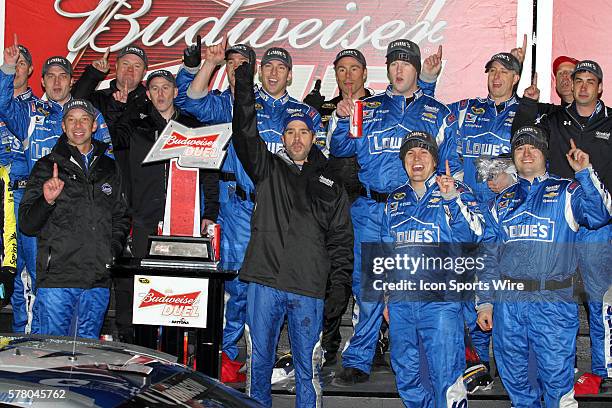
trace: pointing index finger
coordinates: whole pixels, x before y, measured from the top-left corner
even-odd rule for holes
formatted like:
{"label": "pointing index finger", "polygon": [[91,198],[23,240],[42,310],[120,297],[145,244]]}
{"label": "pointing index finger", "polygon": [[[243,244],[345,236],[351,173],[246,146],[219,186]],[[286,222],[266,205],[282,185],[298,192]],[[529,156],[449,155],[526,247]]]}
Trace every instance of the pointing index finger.
{"label": "pointing index finger", "polygon": [[446,175],[450,177],[452,176],[451,173],[449,164],[448,160],[445,161]]}
{"label": "pointing index finger", "polygon": [[573,138],[570,138],[570,146],[571,150],[577,149],[576,148],[576,146],[574,141]]}
{"label": "pointing index finger", "polygon": [[523,52],[523,55],[526,51],[527,45],[527,35],[525,32],[523,39],[523,44],[521,48]]}
{"label": "pointing index finger", "polygon": [[440,59],[442,58],[442,45],[440,44],[438,48],[437,54]]}
{"label": "pointing index finger", "polygon": [[201,45],[201,36],[199,33],[196,38],[196,45],[195,43],[196,47],[202,46]]}
{"label": "pointing index finger", "polygon": [[19,45],[17,33],[14,33],[14,46],[18,46]]}
{"label": "pointing index finger", "polygon": [[57,163],[54,163],[53,168],[53,178],[58,178],[58,168]]}

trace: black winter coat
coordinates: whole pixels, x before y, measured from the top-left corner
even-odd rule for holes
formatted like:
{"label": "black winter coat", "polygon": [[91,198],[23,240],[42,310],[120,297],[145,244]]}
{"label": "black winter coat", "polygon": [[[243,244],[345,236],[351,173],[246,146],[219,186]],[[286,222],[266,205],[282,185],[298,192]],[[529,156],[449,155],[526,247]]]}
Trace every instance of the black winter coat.
{"label": "black winter coat", "polygon": [[[129,230],[129,221],[126,214],[126,202],[120,185],[121,177],[115,161],[105,155],[107,144],[93,140],[94,150],[88,172],[83,170],[85,166],[81,154],[74,146],[70,146],[64,133],[50,154],[38,160],[31,173],[19,210],[20,229],[26,234],[37,236],[37,287],[55,287],[76,288],[109,287],[110,273],[106,266],[121,253]],[[47,203],[43,195],[43,184],[52,177],[54,163],[58,163],[58,176],[65,183],[62,191],[52,206]]]}
{"label": "black winter coat", "polygon": [[[356,156],[346,157],[336,157],[330,154],[329,164],[330,170],[335,176],[345,187],[348,194],[350,203],[354,202],[359,196],[362,185],[358,177],[358,173],[360,169]],[[336,110],[337,104],[344,98],[341,94],[330,100],[324,101],[322,105],[317,108],[321,116],[323,125],[327,129],[332,113]],[[373,94],[367,89],[365,89],[365,94],[361,99],[371,96]]]}
{"label": "black winter coat", "polygon": [[574,178],[574,173],[565,156],[570,149],[570,139],[573,139],[577,147],[589,154],[592,165],[608,191],[612,191],[612,109],[608,108],[601,102],[597,111],[587,120],[579,116],[574,103],[564,106],[537,103],[529,98],[522,98],[513,123],[513,132],[523,125],[533,124],[537,119],[539,125],[548,131],[550,139],[548,160],[550,172],[565,178]]}
{"label": "black winter coat", "polygon": [[341,290],[350,285],[351,274],[353,267],[353,231],[350,219],[348,198],[342,186],[334,180],[327,167],[327,161],[318,148],[312,148],[302,170],[282,151],[277,155],[270,153],[258,133],[253,86],[253,77],[246,63],[236,70],[236,83],[233,119],[233,141],[236,152],[245,170],[256,186],[256,200],[251,222],[251,237],[239,276],[243,280],[257,283],[292,293],[323,299],[329,274],[331,285]]}
{"label": "black winter coat", "polygon": [[[128,94],[127,103],[117,102],[112,95],[119,90],[116,84],[116,80],[111,80],[109,88],[98,90],[96,88],[100,82],[107,76],[89,64],[85,69],[78,81],[73,86],[71,93],[74,98],[81,98],[89,100],[102,114],[108,126],[110,127],[115,124],[126,110],[128,106],[132,109],[141,111],[148,100],[145,87],[141,84]],[[119,150],[116,145],[116,141],[112,139],[114,149]]]}

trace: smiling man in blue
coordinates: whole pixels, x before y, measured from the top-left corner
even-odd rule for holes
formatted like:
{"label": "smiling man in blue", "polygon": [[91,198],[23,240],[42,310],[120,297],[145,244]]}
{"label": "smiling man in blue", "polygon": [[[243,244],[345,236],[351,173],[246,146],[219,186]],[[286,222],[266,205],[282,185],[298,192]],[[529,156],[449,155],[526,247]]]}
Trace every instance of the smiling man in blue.
{"label": "smiling man in blue", "polygon": [[[488,290],[478,291],[478,323],[483,330],[493,330],[494,353],[501,378],[514,406],[539,406],[542,392],[546,406],[578,406],[574,398],[573,382],[577,332],[579,325],[577,304],[573,300],[573,282],[577,261],[575,244],[579,236],[578,232],[581,225],[596,229],[609,222],[612,214],[612,200],[591,166],[589,155],[577,148],[572,139],[566,158],[574,172],[576,180],[559,178],[547,172],[548,137],[543,130],[535,126],[525,126],[515,133],[511,141],[513,161],[518,171],[518,181],[500,193],[492,204],[485,234],[486,267],[479,279],[488,284]],[[529,348],[535,352],[538,376],[542,390],[535,389],[527,378]],[[522,290],[502,290],[494,285],[502,281],[518,284]]]}
{"label": "smiling man in blue", "polygon": [[360,285],[362,276],[361,259],[362,243],[380,242],[383,215],[388,196],[394,190],[407,182],[408,177],[398,157],[403,137],[409,132],[417,130],[429,132],[438,146],[440,161],[449,160],[452,174],[460,172],[461,168],[457,158],[456,143],[456,119],[445,105],[424,93],[417,85],[417,79],[421,70],[421,60],[419,46],[409,40],[401,39],[389,43],[387,50],[387,74],[391,83],[385,92],[363,100],[363,138],[353,138],[349,136],[349,118],[355,102],[347,98],[338,103],[336,111],[332,117],[329,130],[331,134],[330,153],[336,157],[349,157],[355,155],[360,166],[358,176],[362,185],[360,195],[350,209],[355,232],[353,287],[356,304],[354,311],[354,332],[342,354],[343,371],[336,378],[338,384],[345,385],[368,381],[384,308],[381,302],[362,302]]}

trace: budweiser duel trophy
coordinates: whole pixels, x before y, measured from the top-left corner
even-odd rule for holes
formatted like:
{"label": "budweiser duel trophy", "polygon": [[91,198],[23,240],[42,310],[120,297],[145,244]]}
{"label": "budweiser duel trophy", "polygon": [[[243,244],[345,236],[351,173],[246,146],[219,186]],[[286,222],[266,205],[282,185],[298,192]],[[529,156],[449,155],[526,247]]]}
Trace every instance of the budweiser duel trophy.
{"label": "budweiser duel trophy", "polygon": [[[142,163],[170,160],[164,218],[158,235],[149,237],[148,257],[142,260],[142,266],[173,266],[178,267],[201,266],[216,267],[219,260],[219,250],[220,232],[218,226],[211,227],[207,237],[201,237],[200,212],[199,169],[220,169],[226,153],[226,147],[231,136],[231,124],[224,124],[193,129],[184,126],[174,121],[170,121]],[[202,261],[209,264],[202,265]]]}
{"label": "budweiser duel trophy", "polygon": [[114,266],[118,273],[134,277],[133,320],[136,344],[159,350],[178,357],[178,361],[218,379],[220,365],[220,347],[222,339],[224,296],[224,281],[236,277],[218,270],[220,232],[217,225],[205,236],[201,236],[199,176],[201,169],[220,169],[226,154],[226,150],[231,134],[231,123],[198,128],[189,128],[170,120],[142,163],[169,161],[166,201],[163,221],[158,229],[158,235],[149,236],[148,252],[145,258],[123,258]]}

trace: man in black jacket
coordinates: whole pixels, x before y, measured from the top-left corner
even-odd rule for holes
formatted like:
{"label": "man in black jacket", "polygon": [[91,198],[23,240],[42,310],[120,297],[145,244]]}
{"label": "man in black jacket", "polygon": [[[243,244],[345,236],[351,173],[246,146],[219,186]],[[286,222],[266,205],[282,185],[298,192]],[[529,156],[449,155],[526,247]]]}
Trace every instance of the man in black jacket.
{"label": "man in black jacket", "polygon": [[114,124],[129,106],[144,106],[147,100],[146,90],[142,83],[148,64],[148,60],[144,50],[136,46],[127,46],[118,52],[115,68],[116,72],[116,78],[110,82],[110,88],[95,90],[99,83],[104,80],[110,69],[108,60],[110,48],[103,57],[86,67],[80,78],[73,86],[71,92],[73,97],[87,99],[102,113],[109,127]]}
{"label": "man in black jacket", "polygon": [[[317,109],[321,115],[323,126],[327,128],[328,123],[337,104],[349,94],[354,100],[366,98],[372,95],[371,91],[364,86],[367,76],[367,68],[366,59],[360,51],[355,49],[344,49],[337,54],[334,60],[334,68],[339,91],[339,95],[332,99],[327,101],[316,91],[311,92],[304,101]],[[337,362],[337,355],[341,342],[340,325],[352,293],[351,287],[344,288],[336,288],[337,292],[333,292],[334,286],[328,281],[325,301],[324,322],[324,328],[322,340],[322,346],[324,350],[324,366],[334,366]],[[350,205],[359,195],[361,186],[358,177],[359,166],[355,156],[343,158],[330,155],[328,168],[338,181],[343,184],[347,192]],[[384,353],[388,348],[388,339],[384,335],[386,328],[381,328],[374,361],[384,362]],[[342,307],[337,307],[339,302]]]}
{"label": "man in black jacket", "polygon": [[[144,159],[170,119],[189,127],[199,127],[202,123],[185,114],[174,104],[177,90],[174,76],[168,70],[157,70],[149,74],[146,83],[148,102],[141,108],[132,106],[109,130],[120,148],[128,153],[124,177],[129,205],[129,213],[132,219],[132,254],[138,258],[146,258],[148,247],[148,236],[157,234],[158,223],[164,219],[164,214],[169,166],[168,162],[142,164]],[[131,278],[115,278],[116,323],[121,341],[131,342],[133,338],[132,313],[133,284]],[[218,172],[200,171],[200,192],[205,196],[203,219],[215,222],[218,212]]]}
{"label": "man in black jacket", "polygon": [[285,148],[276,154],[270,153],[258,133],[253,84],[254,64],[243,63],[235,72],[236,80],[233,120],[233,142],[238,157],[256,187],[255,208],[251,223],[251,237],[239,277],[249,283],[247,293],[247,321],[245,331],[247,343],[247,393],[266,406],[271,406],[271,377],[279,331],[287,314],[296,381],[296,407],[320,406],[322,395],[318,376],[321,362],[321,338],[323,319],[323,300],[329,273],[333,286],[342,287],[350,283],[353,257],[352,251],[353,237],[346,192],[333,178],[327,168],[327,161],[319,149],[312,148],[315,136],[312,118],[303,112],[285,113],[285,129],[282,139]]}
{"label": "man in black jacket", "polygon": [[68,335],[75,332],[79,337],[98,338],[103,323],[109,299],[110,273],[107,269],[113,258],[121,253],[129,227],[124,196],[121,191],[121,178],[115,162],[105,155],[107,145],[92,139],[92,133],[96,130],[95,109],[88,101],[74,98],[65,105],[62,123],[63,134],[50,154],[38,160],[32,171],[19,209],[20,227],[25,234],[37,236],[37,289],[34,311],[35,333],[57,335]]}

